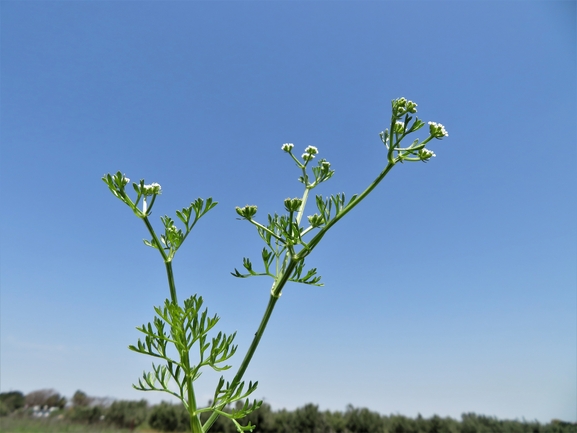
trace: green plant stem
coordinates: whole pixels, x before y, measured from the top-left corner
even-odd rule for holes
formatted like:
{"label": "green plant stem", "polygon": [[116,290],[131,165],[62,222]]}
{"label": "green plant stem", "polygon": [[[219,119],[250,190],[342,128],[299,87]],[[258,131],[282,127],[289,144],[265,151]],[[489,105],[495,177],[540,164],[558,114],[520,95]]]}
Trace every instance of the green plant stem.
{"label": "green plant stem", "polygon": [[182,360],[184,365],[186,365],[189,370],[186,379],[188,408],[190,423],[190,428],[192,433],[203,433],[203,428],[200,422],[199,417],[197,413],[197,405],[194,391],[193,382],[193,378],[191,374],[190,367],[190,363],[189,354],[186,350],[182,356]]}
{"label": "green plant stem", "polygon": [[148,230],[152,237],[154,244],[159,251],[165,263],[166,270],[167,274],[171,300],[175,305],[178,304],[177,295],[172,267],[172,259],[167,255],[163,249],[161,244],[147,216],[142,217],[142,218]]}
{"label": "green plant stem", "polygon": [[[399,159],[400,158],[395,158],[393,162],[389,162],[385,168],[371,184],[368,188],[367,188],[353,200],[337,215],[328,222],[311,240],[308,244],[308,249],[300,251],[297,255],[297,259],[303,258],[311,252],[330,228],[355,207],[381,182],[391,169],[395,166]],[[302,252],[306,253],[301,256]]]}
{"label": "green plant stem", "polygon": [[296,220],[296,221],[299,226],[305,209],[309,194],[311,188],[307,186],[304,191],[302,199],[302,203],[298,212]]}
{"label": "green plant stem", "polygon": [[170,292],[171,298],[172,303],[176,305],[178,304],[177,295],[172,267],[172,261],[165,261],[166,270],[167,274]]}
{"label": "green plant stem", "polygon": [[[162,248],[161,244],[158,239],[154,230],[147,217],[144,215],[143,220],[149,231],[156,246],[164,260],[166,269],[170,293],[171,301],[174,305],[178,305],[178,301],[172,266],[172,258],[168,256]],[[193,384],[193,378],[189,373],[186,378],[188,410],[190,421],[190,428],[192,433],[203,433],[203,429],[197,413],[197,406]],[[181,355],[181,362],[190,369],[190,361],[188,352]]]}
{"label": "green plant stem", "polygon": [[[385,168],[373,182],[347,206],[337,215],[327,223],[308,245],[307,254],[301,256],[298,254],[290,258],[287,266],[284,271],[274,283],[269,301],[262,319],[251,344],[230,386],[236,386],[240,383],[245,372],[248,367],[257,348],[276,304],[285,285],[297,264],[305,258],[320,241],[324,235],[333,225],[362,201],[366,196],[372,192],[399,160],[396,157],[393,162],[389,162]],[[221,411],[225,405],[221,405],[214,411],[206,422],[203,427],[204,432],[207,432],[219,416],[217,411]],[[301,207],[297,216],[297,220],[300,224],[310,189],[306,187],[303,197],[303,202]]]}
{"label": "green plant stem", "polygon": [[[280,277],[273,285],[273,290],[270,296],[269,301],[256,333],[250,346],[231,384],[231,388],[237,386],[241,381],[243,376],[247,369],[258,346],[266,328],[275,306],[280,296],[275,296],[274,293],[280,293],[294,269],[298,261],[291,259],[286,269]],[[211,415],[204,425],[203,428],[205,432],[209,430],[219,416],[219,412],[215,411]],[[216,409],[220,411],[223,409],[225,405],[221,405]]]}
{"label": "green plant stem", "polygon": [[165,262],[169,259],[162,247],[162,245],[158,239],[154,230],[152,226],[149,221],[147,216],[142,217],[142,218],[153,239],[154,243],[154,244],[159,251]]}

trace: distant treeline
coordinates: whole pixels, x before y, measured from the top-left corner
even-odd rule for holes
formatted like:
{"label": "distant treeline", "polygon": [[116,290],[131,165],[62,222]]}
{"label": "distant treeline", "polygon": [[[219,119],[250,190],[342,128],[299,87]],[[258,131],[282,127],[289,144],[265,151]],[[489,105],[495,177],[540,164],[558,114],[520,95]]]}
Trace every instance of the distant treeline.
{"label": "distant treeline", "polygon": [[[400,415],[382,415],[367,409],[350,406],[343,412],[320,411],[317,405],[308,404],[293,411],[282,410],[273,411],[267,403],[243,421],[245,425],[249,422],[255,426],[253,433],[577,433],[577,424],[554,420],[546,425],[535,421],[502,420],[472,413],[463,414],[460,420],[435,416],[428,418],[410,418]],[[162,432],[186,432],[188,421],[186,412],[182,406],[163,402],[157,405],[149,406],[146,400],[134,401],[115,401],[87,396],[83,391],[77,391],[70,401],[53,390],[38,390],[26,395],[17,391],[0,393],[0,416],[21,417],[54,417],[76,423],[93,424],[107,424],[122,428],[133,429],[144,424]],[[216,433],[233,433],[237,431],[232,422],[220,416],[210,431]]]}

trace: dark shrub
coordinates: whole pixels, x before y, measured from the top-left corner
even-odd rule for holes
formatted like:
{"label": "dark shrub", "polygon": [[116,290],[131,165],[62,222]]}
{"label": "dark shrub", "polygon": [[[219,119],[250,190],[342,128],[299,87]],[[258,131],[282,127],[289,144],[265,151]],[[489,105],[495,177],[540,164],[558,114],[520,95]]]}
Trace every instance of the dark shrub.
{"label": "dark shrub", "polygon": [[305,433],[328,433],[330,429],[324,414],[320,412],[317,405],[308,404],[303,407],[296,409],[292,418],[292,428],[294,432]]}
{"label": "dark shrub", "polygon": [[94,406],[90,407],[86,406],[78,406],[71,409],[66,417],[71,421],[92,424],[99,422],[102,418],[104,414],[104,409],[100,406]]}
{"label": "dark shrub", "polygon": [[165,402],[161,402],[160,404],[153,407],[150,412],[148,422],[151,427],[157,430],[164,432],[187,431],[189,422],[188,415],[185,409],[182,405],[175,405]]}
{"label": "dark shrub", "polygon": [[353,407],[349,405],[345,414],[346,426],[347,430],[353,433],[379,433],[384,432],[384,424],[381,415],[375,412],[372,412],[365,408],[361,409]]}
{"label": "dark shrub", "polygon": [[4,416],[8,415],[18,409],[24,407],[25,402],[25,398],[22,392],[16,391],[12,391],[10,392],[0,393],[0,416]]}

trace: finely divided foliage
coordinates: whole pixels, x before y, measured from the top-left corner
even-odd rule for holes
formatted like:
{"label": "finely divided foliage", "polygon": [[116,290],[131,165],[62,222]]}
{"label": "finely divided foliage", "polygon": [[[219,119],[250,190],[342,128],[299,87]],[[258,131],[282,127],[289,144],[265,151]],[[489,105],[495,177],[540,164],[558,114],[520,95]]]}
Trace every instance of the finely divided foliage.
{"label": "finely divided foliage", "polygon": [[[175,214],[185,228],[178,228],[173,219],[167,216],[161,217],[164,233],[157,235],[148,218],[158,196],[162,190],[158,183],[145,184],[143,180],[132,184],[137,198],[131,199],[125,189],[131,180],[120,172],[106,175],[102,178],[114,196],[130,207],[137,217],[143,220],[151,236],[143,243],[158,250],[165,264],[170,295],[162,307],[155,307],[156,315],[152,322],[137,328],[145,338],[128,347],[132,350],[156,358],[158,364],[153,363],[151,372],[143,374],[135,388],[140,390],[165,392],[178,398],[186,409],[190,422],[190,431],[194,433],[206,433],[220,416],[230,419],[239,432],[252,431],[254,427],[249,421],[245,426],[238,422],[260,407],[262,402],[247,399],[257,388],[257,382],[246,384],[242,379],[262,337],[274,308],[287,281],[322,287],[316,268],[305,270],[305,259],[315,248],[329,229],[364,199],[382,180],[397,163],[408,161],[427,161],[436,155],[424,147],[433,139],[441,139],[449,135],[443,125],[429,121],[429,136],[423,140],[416,139],[408,147],[401,147],[402,139],[423,127],[425,122],[411,115],[416,113],[417,104],[404,98],[392,100],[392,113],[389,127],[379,134],[387,150],[385,168],[362,193],[353,195],[348,201],[343,192],[324,198],[318,194],[315,198],[316,212],[306,218],[308,225],[302,223],[310,191],[335,175],[329,162],[321,158],[315,166],[312,162],[320,152],[315,146],[307,146],[299,159],[293,152],[294,144],[285,142],[280,148],[291,157],[300,172],[299,182],[305,186],[302,197],[284,199],[285,214],[268,215],[264,224],[254,220],[258,210],[256,205],[237,207],[236,212],[243,219],[254,225],[265,245],[261,255],[263,271],[255,271],[249,258],[243,258],[244,274],[235,269],[232,275],[241,278],[265,276],[273,279],[268,305],[252,342],[234,377],[228,381],[222,375],[216,387],[213,400],[207,407],[198,407],[194,390],[194,382],[201,374],[201,368],[211,368],[216,371],[226,371],[232,367],[228,362],[236,352],[237,346],[233,344],[235,333],[229,335],[219,332],[215,335],[213,329],[218,323],[218,316],[209,317],[207,309],[202,310],[203,298],[195,294],[182,303],[178,302],[171,261],[199,219],[218,204],[210,198],[204,200],[199,198]],[[234,402],[236,409],[229,409]]]}

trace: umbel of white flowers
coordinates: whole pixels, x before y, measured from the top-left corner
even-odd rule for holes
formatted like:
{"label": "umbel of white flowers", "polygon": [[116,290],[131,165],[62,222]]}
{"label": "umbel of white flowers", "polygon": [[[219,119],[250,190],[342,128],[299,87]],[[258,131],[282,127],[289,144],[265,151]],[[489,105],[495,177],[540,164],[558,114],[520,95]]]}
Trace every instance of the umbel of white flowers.
{"label": "umbel of white flowers", "polygon": [[442,124],[434,122],[429,121],[430,134],[434,136],[434,138],[437,138],[448,137],[449,135],[445,128]]}

